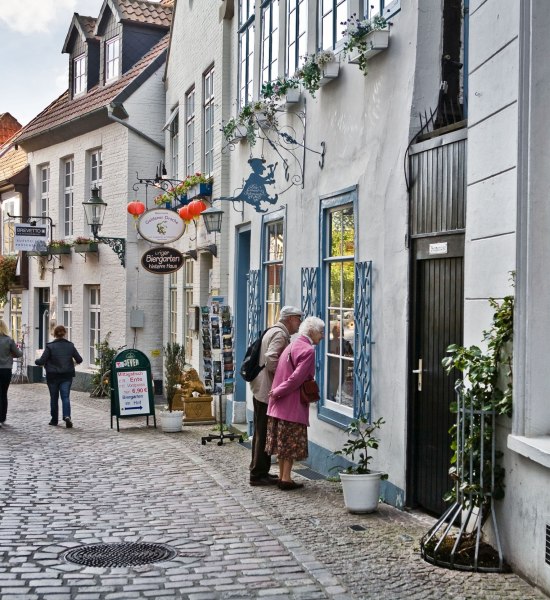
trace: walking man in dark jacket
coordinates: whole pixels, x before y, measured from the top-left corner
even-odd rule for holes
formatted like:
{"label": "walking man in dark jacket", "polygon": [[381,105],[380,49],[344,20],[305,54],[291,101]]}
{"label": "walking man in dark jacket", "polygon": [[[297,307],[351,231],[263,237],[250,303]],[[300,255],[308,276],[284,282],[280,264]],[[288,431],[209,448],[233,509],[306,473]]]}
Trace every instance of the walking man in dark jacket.
{"label": "walking man in dark jacket", "polygon": [[61,396],[62,406],[62,414],[67,428],[71,428],[73,424],[71,419],[70,392],[73,379],[75,375],[74,363],[80,364],[83,360],[72,342],[65,339],[66,329],[62,324],[54,328],[54,340],[48,343],[41,357],[35,361],[36,365],[46,367],[46,379],[50,394],[51,410],[51,419],[49,424],[56,426],[58,422],[58,406],[59,396]]}

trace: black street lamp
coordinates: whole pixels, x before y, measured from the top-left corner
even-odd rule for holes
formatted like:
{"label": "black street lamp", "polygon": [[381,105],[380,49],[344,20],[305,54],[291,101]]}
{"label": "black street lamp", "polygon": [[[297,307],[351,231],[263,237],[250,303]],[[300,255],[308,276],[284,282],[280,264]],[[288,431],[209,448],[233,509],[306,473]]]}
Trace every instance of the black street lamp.
{"label": "black street lamp", "polygon": [[207,233],[220,233],[222,225],[222,219],[224,212],[223,210],[211,206],[211,207],[201,212],[201,214]]}
{"label": "black street lamp", "polygon": [[105,243],[110,246],[112,250],[116,253],[123,267],[125,267],[125,238],[115,238],[99,236],[99,232],[102,226],[107,206],[107,205],[99,196],[99,190],[95,184],[91,191],[92,196],[88,201],[82,202],[84,209],[87,223],[90,227],[94,238],[97,242]]}

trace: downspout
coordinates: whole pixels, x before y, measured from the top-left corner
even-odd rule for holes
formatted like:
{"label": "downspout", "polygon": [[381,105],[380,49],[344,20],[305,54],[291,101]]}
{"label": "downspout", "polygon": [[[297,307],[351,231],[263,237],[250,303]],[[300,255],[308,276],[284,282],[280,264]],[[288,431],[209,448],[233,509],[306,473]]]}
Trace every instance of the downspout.
{"label": "downspout", "polygon": [[111,103],[107,108],[107,115],[109,119],[113,121],[122,125],[142,138],[163,151],[163,153],[165,149],[165,145],[155,140],[143,132],[118,117],[114,116],[113,111],[115,109],[119,110],[121,109],[125,112],[124,108],[121,103],[114,106]]}

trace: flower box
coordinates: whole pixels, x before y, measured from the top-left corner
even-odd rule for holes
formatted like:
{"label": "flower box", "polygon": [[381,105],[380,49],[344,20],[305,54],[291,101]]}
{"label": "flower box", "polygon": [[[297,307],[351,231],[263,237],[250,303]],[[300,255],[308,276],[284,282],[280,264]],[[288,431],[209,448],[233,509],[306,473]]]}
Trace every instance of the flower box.
{"label": "flower box", "polygon": [[27,252],[28,256],[47,256],[48,254],[49,253],[45,250],[43,251],[29,251]]}
{"label": "flower box", "polygon": [[287,105],[292,104],[296,104],[300,102],[301,98],[301,92],[300,88],[290,88],[286,93],[285,98],[285,102]]}
{"label": "flower box", "polygon": [[79,253],[94,252],[98,252],[98,243],[96,242],[89,242],[91,243],[74,244],[73,247],[75,252]]}
{"label": "flower box", "polygon": [[390,32],[389,29],[377,29],[369,32],[365,37],[365,41],[367,45],[367,50],[363,52],[356,48],[350,54],[347,61],[352,64],[359,64],[359,59],[362,53],[365,59],[369,59],[385,49],[387,49],[389,44],[389,36]]}
{"label": "flower box", "polygon": [[212,183],[200,183],[193,186],[187,190],[187,200],[191,200],[196,198],[207,197],[212,197]]}
{"label": "flower box", "polygon": [[319,82],[319,86],[323,86],[329,83],[338,77],[339,73],[340,66],[339,62],[334,61],[326,64],[324,66],[321,70],[321,78]]}
{"label": "flower box", "polygon": [[59,246],[53,247],[49,246],[47,252],[49,255],[53,255],[70,254],[71,252],[71,247],[69,246]]}
{"label": "flower box", "polygon": [[231,137],[228,141],[230,143],[237,143],[241,141],[247,137],[247,129],[245,125],[237,125]]}

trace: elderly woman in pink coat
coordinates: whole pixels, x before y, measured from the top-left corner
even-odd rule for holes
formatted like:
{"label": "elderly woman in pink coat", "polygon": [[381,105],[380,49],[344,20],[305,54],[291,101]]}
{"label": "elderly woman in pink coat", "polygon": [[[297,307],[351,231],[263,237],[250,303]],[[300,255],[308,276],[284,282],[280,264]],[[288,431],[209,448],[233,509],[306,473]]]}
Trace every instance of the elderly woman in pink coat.
{"label": "elderly woman in pink coat", "polygon": [[315,369],[315,347],[324,336],[325,322],[316,317],[307,317],[300,325],[297,338],[284,350],[280,357],[269,396],[266,453],[277,456],[280,470],[278,486],[282,490],[291,490],[301,488],[303,484],[294,482],[291,478],[291,470],[294,460],[302,460],[308,457],[308,449],[307,428],[309,424],[309,404],[302,403],[300,396],[300,388],[303,382],[314,377]]}

